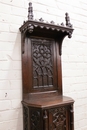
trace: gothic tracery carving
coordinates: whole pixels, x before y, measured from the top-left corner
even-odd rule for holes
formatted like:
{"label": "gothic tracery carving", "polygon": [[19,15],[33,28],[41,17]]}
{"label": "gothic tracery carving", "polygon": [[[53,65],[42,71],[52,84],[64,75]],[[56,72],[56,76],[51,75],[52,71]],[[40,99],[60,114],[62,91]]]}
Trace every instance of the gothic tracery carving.
{"label": "gothic tracery carving", "polygon": [[32,126],[31,130],[39,130],[40,128],[39,129],[40,125],[40,112],[38,111],[32,111],[31,118],[31,126]]}
{"label": "gothic tracery carving", "polygon": [[24,118],[24,130],[28,130],[28,108],[24,106],[23,108]]}
{"label": "gothic tracery carving", "polygon": [[59,107],[61,108],[51,109],[50,112],[52,115],[53,119],[52,124],[50,124],[52,130],[66,130],[66,108],[64,107]]}
{"label": "gothic tracery carving", "polygon": [[52,53],[52,45],[51,41],[45,40],[39,40],[35,39],[35,41],[33,38],[32,44],[32,48],[33,64],[33,86],[34,88],[47,87],[53,87],[53,68]]}

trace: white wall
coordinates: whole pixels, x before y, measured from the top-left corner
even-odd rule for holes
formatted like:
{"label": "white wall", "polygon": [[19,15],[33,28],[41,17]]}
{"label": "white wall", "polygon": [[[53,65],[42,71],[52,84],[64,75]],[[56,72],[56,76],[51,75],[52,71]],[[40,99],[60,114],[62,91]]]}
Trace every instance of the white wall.
{"label": "white wall", "polygon": [[[64,95],[66,95],[72,97],[75,101],[74,107],[75,115],[75,130],[87,130],[87,0],[32,0],[34,11],[34,19],[38,19],[42,17],[44,20],[49,21],[53,20],[57,23],[65,22],[65,13],[68,12],[75,30],[74,31],[71,39],[65,38],[63,43],[62,54],[62,58],[63,66],[62,64],[63,80],[63,87]],[[0,0],[0,130],[23,130],[22,117],[22,107],[21,103],[22,97],[22,90],[21,69],[21,36],[19,30],[19,28],[22,24],[24,20],[27,20],[27,11],[29,0]]]}

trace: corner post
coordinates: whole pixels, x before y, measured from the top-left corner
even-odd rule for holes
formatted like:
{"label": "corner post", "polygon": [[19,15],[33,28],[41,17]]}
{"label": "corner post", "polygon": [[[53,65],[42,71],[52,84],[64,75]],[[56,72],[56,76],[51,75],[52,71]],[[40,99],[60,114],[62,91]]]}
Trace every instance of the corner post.
{"label": "corner post", "polygon": [[74,130],[74,115],[73,104],[71,104],[70,109],[70,130]]}

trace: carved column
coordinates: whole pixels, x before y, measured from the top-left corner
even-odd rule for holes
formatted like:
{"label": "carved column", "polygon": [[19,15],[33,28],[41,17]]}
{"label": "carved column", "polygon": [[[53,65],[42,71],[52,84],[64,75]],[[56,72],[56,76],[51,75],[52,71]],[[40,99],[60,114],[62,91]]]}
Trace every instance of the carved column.
{"label": "carved column", "polygon": [[71,104],[70,109],[70,127],[71,129],[69,130],[74,130],[74,115],[73,104]]}
{"label": "carved column", "polygon": [[44,120],[44,130],[48,130],[48,120],[47,111],[45,109],[44,114],[44,118],[43,116]]}
{"label": "carved column", "polygon": [[28,107],[24,106],[23,107],[23,119],[24,123],[23,121],[24,125],[24,130],[28,130],[29,128],[29,114],[28,116],[29,110],[28,112]]}

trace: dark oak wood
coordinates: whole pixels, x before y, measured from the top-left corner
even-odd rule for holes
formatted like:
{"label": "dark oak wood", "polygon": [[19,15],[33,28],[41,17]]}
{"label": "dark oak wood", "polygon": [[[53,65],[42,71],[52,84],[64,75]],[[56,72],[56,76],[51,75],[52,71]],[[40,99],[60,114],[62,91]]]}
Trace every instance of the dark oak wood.
{"label": "dark oak wood", "polygon": [[23,106],[23,114],[24,126],[24,130],[74,130],[74,126],[73,107],[74,100],[68,97],[63,96],[62,91],[62,71],[61,64],[62,44],[63,40],[67,35],[70,39],[73,31],[72,24],[70,23],[70,19],[68,13],[65,14],[66,26],[62,23],[57,25],[55,25],[54,21],[49,22],[45,23],[43,19],[41,18],[40,17],[39,21],[33,19],[33,10],[32,3],[29,3],[28,14],[28,21],[24,21],[24,24],[20,27],[21,35],[22,56],[22,71],[23,91],[23,98],[22,102]]}

